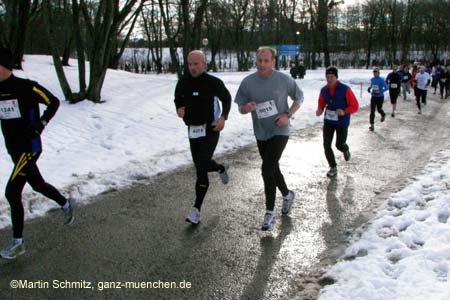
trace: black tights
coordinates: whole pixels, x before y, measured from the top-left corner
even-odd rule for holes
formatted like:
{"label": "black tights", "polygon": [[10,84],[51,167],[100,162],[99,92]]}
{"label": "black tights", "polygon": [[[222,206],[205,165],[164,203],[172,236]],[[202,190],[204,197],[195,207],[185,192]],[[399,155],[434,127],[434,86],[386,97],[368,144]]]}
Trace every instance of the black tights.
{"label": "black tights", "polygon": [[61,195],[57,189],[44,180],[36,164],[38,158],[41,153],[34,152],[29,153],[24,153],[17,155],[11,155],[13,161],[15,165],[12,174],[6,186],[5,195],[10,205],[13,231],[13,238],[22,238],[24,223],[24,210],[22,202],[22,192],[27,181],[34,190],[55,201],[61,206],[62,206],[66,203],[67,199]]}
{"label": "black tights", "polygon": [[277,135],[265,141],[257,141],[258,148],[262,159],[262,174],[264,185],[266,200],[266,209],[272,211],[274,210],[275,203],[276,189],[277,187],[285,197],[289,192],[283,176],[279,167],[279,161],[285,148],[289,138],[289,136],[285,136]]}
{"label": "black tights", "polygon": [[195,187],[196,193],[196,197],[194,207],[200,210],[205,196],[207,192],[209,185],[208,172],[223,172],[225,168],[221,165],[216,163],[212,158],[216,147],[218,143],[220,134],[207,126],[206,136],[194,139],[189,139],[191,152],[196,169],[197,179]]}

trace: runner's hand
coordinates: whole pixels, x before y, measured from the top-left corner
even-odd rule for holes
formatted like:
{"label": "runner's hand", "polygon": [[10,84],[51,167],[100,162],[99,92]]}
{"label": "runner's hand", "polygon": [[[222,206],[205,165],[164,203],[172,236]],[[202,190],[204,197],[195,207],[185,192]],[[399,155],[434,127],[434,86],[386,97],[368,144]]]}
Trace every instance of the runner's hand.
{"label": "runner's hand", "polygon": [[316,112],[316,116],[318,117],[323,113],[323,109],[317,109]]}
{"label": "runner's hand", "polygon": [[345,115],[345,111],[342,109],[337,109],[336,112],[338,116],[344,116]]}
{"label": "runner's hand", "polygon": [[39,136],[43,132],[44,128],[45,127],[41,121],[37,121],[37,122],[32,123],[27,129],[26,133],[29,138],[33,138]]}
{"label": "runner's hand", "polygon": [[177,109],[177,113],[178,117],[183,118],[185,114],[185,107],[180,107]]}
{"label": "runner's hand", "polygon": [[219,131],[223,130],[223,129],[225,125],[225,119],[223,116],[221,117],[216,121],[212,123],[213,129],[211,130],[215,131]]}
{"label": "runner's hand", "polygon": [[242,110],[244,114],[254,111],[256,108],[256,104],[253,100],[252,102],[250,102],[244,105]]}
{"label": "runner's hand", "polygon": [[280,127],[284,127],[288,125],[289,123],[289,119],[287,114],[281,114],[277,116],[274,121],[277,126]]}

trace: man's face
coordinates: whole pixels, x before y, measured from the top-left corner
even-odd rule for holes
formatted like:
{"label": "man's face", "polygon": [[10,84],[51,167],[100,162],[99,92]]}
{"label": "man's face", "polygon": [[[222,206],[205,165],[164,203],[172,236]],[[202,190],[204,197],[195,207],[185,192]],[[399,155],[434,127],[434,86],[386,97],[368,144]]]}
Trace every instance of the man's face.
{"label": "man's face", "polygon": [[337,77],[333,74],[326,74],[326,78],[328,85],[333,86],[335,85],[337,81]]}
{"label": "man's face", "polygon": [[374,77],[379,77],[379,72],[377,71],[373,71]]}
{"label": "man's face", "polygon": [[273,68],[275,65],[275,59],[276,58],[272,57],[272,53],[268,50],[264,50],[259,53],[257,57],[257,61],[256,63],[258,72],[261,76],[266,77],[270,76],[272,74]]}
{"label": "man's face", "polygon": [[205,72],[206,68],[206,63],[203,57],[200,53],[190,53],[188,56],[188,66],[191,76],[195,78],[200,76],[201,74]]}
{"label": "man's face", "polygon": [[10,77],[12,73],[13,72],[1,65],[0,66],[0,81],[3,81]]}

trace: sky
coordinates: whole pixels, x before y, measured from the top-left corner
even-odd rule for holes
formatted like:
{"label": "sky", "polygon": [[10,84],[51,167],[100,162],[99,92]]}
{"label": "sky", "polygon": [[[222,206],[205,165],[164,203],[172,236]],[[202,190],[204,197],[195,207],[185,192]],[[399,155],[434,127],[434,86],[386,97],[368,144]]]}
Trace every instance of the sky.
{"label": "sky", "polygon": [[[108,70],[102,94],[104,104],[96,104],[86,101],[71,105],[63,101],[57,113],[47,126],[42,135],[44,151],[39,160],[38,165],[45,179],[78,205],[84,205],[94,200],[96,195],[106,191],[128,186],[134,183],[145,182],[152,176],[192,163],[185,124],[176,116],[173,100],[173,94],[177,79],[174,74],[146,75]],[[450,224],[448,220],[450,213],[450,148],[437,154],[419,176],[411,179],[410,185],[390,197],[386,202],[386,208],[380,211],[365,230],[358,232],[341,261],[331,268],[325,276],[335,279],[336,283],[325,287],[320,293],[320,300],[344,300],[428,299],[439,300],[450,299],[450,280],[448,275],[450,262]],[[296,81],[305,94],[304,103],[291,122],[291,130],[297,130],[322,122],[322,117],[315,117],[319,89],[326,84],[323,70],[308,70],[305,79]],[[216,151],[217,155],[255,143],[250,117],[239,113],[234,103]],[[26,55],[22,71],[15,72],[16,76],[37,80],[59,98],[63,98],[50,57],[33,55]],[[367,106],[370,96],[366,91],[372,72],[368,70],[339,70],[339,79],[351,86],[362,107]],[[26,185],[23,200],[27,220],[45,215],[48,210],[59,208],[56,204],[35,193]],[[213,74],[223,80],[233,98],[242,79],[252,72],[228,72]],[[2,141],[0,144],[0,191],[4,189],[13,166]],[[9,206],[2,193],[0,197],[0,229],[10,225]],[[73,90],[77,89],[77,67],[64,67]],[[380,76],[386,76],[388,71],[383,69]]]}

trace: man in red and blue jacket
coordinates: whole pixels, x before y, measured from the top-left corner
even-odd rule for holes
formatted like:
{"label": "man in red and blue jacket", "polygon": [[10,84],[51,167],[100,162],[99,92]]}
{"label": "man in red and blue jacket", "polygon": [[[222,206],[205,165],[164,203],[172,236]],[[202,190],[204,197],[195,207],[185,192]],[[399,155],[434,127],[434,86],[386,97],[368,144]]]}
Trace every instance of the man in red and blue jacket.
{"label": "man in red and blue jacket", "polygon": [[338,81],[338,71],[336,67],[327,67],[326,74],[327,85],[322,88],[320,93],[316,115],[319,116],[325,111],[324,117],[323,136],[323,142],[325,153],[330,169],[327,174],[328,177],[335,177],[337,174],[337,163],[331,146],[334,134],[336,131],[336,148],[344,154],[344,160],[349,161],[351,157],[349,147],[346,142],[348,133],[348,128],[350,124],[350,114],[354,113],[358,110],[359,106],[358,102],[350,87]]}

